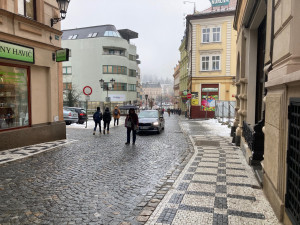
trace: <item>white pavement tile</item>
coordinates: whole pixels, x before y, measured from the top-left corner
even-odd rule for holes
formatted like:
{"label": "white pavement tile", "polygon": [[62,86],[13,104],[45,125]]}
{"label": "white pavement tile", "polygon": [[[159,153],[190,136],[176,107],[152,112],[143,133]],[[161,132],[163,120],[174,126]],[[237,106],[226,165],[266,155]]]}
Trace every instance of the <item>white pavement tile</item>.
{"label": "white pavement tile", "polygon": [[205,175],[201,175],[195,174],[193,178],[194,181],[205,181],[212,182],[216,182],[217,178],[217,176]]}
{"label": "white pavement tile", "polygon": [[178,210],[176,215],[173,221],[172,225],[205,225],[212,224],[213,220],[213,214],[211,213],[199,213],[190,211]]}
{"label": "white pavement tile", "polygon": [[190,184],[187,191],[191,191],[206,192],[215,193],[216,185],[210,184],[193,183],[192,183],[190,183]]}

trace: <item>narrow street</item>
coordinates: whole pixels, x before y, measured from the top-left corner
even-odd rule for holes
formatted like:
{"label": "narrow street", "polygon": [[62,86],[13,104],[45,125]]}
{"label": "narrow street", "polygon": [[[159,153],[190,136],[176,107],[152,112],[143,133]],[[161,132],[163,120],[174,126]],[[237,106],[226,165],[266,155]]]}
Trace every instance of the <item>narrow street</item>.
{"label": "narrow street", "polygon": [[142,135],[137,136],[136,146],[125,146],[126,136],[126,131],[123,125],[112,128],[109,135],[92,135],[92,130],[67,127],[67,137],[71,142],[41,154],[0,165],[0,224],[118,224],[123,221],[133,221],[139,212],[134,209],[167,172],[177,162],[180,157],[188,148],[187,139],[180,129],[178,116],[173,115],[169,118],[165,114],[166,124],[165,131],[160,134]]}

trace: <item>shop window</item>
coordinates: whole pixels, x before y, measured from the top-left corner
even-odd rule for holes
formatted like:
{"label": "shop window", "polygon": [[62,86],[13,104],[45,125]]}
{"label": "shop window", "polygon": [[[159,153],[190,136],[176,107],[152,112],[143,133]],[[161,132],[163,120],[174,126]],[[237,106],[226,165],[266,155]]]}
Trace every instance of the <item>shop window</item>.
{"label": "shop window", "polygon": [[36,1],[34,0],[18,0],[18,13],[26,17],[28,17],[32,19],[36,19],[36,15],[35,11]]}
{"label": "shop window", "polygon": [[29,113],[29,109],[28,92],[29,94],[28,85],[28,70],[24,68],[6,66],[0,65],[0,130],[29,126],[29,120],[30,116]]}

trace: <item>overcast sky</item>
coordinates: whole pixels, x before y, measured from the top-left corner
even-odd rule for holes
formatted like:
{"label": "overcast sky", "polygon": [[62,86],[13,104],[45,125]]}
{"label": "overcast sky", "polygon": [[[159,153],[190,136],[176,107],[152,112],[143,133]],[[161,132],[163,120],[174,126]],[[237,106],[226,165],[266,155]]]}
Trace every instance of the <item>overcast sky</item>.
{"label": "overcast sky", "polygon": [[[62,29],[69,29],[107,24],[111,24],[115,25],[117,29],[129,29],[139,33],[139,38],[131,40],[137,47],[137,53],[139,54],[141,62],[140,66],[141,70],[141,75],[154,75],[158,77],[171,77],[174,71],[174,67],[180,58],[179,49],[185,28],[184,24],[184,14],[189,14],[193,13],[194,3],[183,4],[183,0],[72,0],[69,6],[66,19],[62,21]],[[210,7],[210,0],[195,0],[197,12]]]}

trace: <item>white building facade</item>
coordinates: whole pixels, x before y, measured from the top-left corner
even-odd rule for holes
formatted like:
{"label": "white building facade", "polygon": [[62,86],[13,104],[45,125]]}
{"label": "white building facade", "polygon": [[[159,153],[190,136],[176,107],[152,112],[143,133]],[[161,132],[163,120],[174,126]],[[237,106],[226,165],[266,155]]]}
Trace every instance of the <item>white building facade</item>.
{"label": "white building facade", "polygon": [[[111,25],[98,26],[68,30],[63,30],[62,43],[62,47],[71,49],[71,56],[68,62],[63,62],[63,75],[64,91],[72,89],[79,93],[83,93],[83,88],[87,86],[92,87],[92,93],[89,102],[89,109],[94,109],[98,106],[108,105],[107,97],[110,97],[110,106],[118,105],[133,104],[137,103],[138,64],[140,63],[136,51],[136,46],[130,43],[130,39],[138,38],[138,33],[128,30],[116,30],[115,26]],[[81,94],[79,98],[81,107],[85,106],[85,95]],[[107,91],[106,87],[112,79],[115,80],[114,86]],[[99,80],[104,79],[104,88],[101,88]]]}

